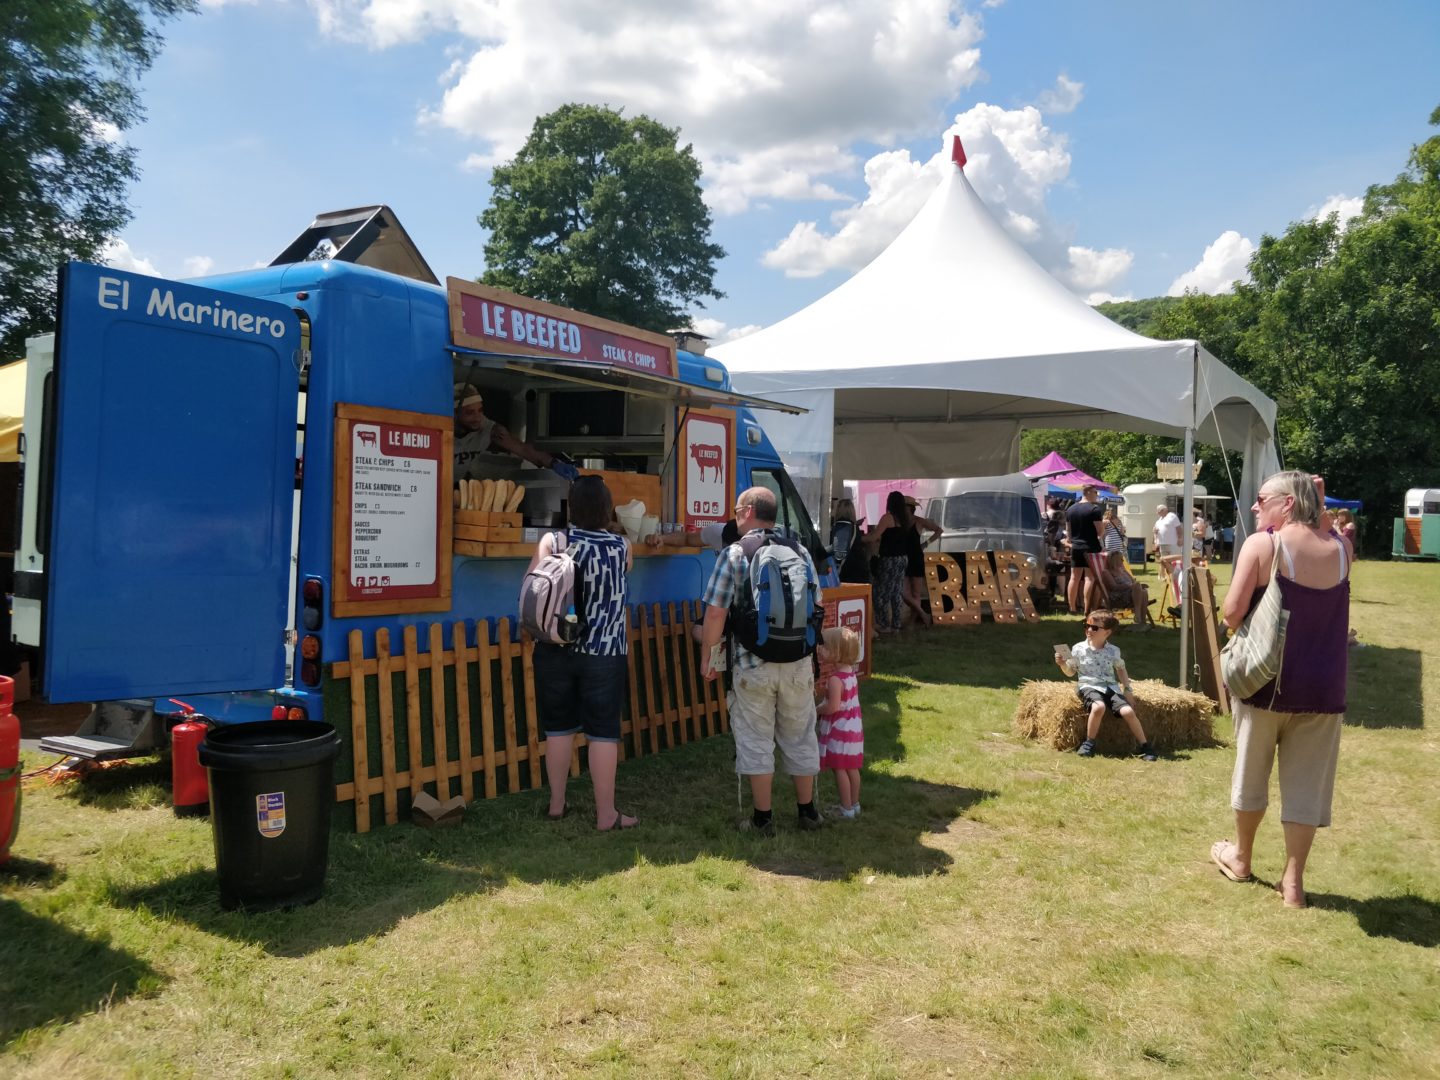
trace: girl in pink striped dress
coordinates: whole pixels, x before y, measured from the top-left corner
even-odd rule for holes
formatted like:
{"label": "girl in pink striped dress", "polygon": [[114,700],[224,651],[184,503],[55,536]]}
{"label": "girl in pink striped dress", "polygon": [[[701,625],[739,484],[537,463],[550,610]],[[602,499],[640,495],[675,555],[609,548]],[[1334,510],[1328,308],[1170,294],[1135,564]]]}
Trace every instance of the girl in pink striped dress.
{"label": "girl in pink striped dress", "polygon": [[820,768],[834,770],[840,801],[839,816],[853,820],[860,815],[860,770],[863,764],[863,733],[856,667],[860,658],[860,637],[849,628],[833,627],[824,630],[820,659],[836,666],[827,681],[825,697],[818,708],[818,737],[820,745]]}

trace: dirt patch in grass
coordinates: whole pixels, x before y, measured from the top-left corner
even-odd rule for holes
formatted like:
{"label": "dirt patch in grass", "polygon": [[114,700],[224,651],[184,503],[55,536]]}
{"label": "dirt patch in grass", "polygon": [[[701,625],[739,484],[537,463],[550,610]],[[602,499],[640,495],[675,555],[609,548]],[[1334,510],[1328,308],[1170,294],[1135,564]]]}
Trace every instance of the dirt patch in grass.
{"label": "dirt patch in grass", "polygon": [[982,1075],[1005,1067],[1006,1061],[989,1047],[984,1037],[958,1020],[917,1014],[881,1022],[876,1031],[877,1036],[895,1049],[904,1061],[911,1064],[929,1066],[923,1071],[927,1075]]}

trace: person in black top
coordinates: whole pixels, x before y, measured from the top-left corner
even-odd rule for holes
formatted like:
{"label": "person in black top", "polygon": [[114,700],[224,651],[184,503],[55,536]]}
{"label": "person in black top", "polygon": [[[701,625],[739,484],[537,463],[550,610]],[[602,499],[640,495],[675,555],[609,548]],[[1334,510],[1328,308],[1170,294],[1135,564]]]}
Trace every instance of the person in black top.
{"label": "person in black top", "polygon": [[902,493],[892,490],[887,497],[885,513],[864,539],[879,555],[878,578],[874,585],[873,594],[878,634],[898,633],[902,625],[902,613],[905,606],[911,606],[923,624],[929,617],[916,600],[913,604],[905,592],[905,579],[909,561],[908,537],[913,531],[913,517]]}
{"label": "person in black top", "polygon": [[[925,545],[939,539],[943,531],[934,522],[918,515],[918,502],[913,496],[905,496],[905,504],[913,520],[907,536],[907,563],[905,585],[905,603],[915,611],[917,624],[926,627],[933,625],[933,618],[926,605],[928,598],[925,564]],[[930,533],[926,540],[921,537],[922,529]]]}
{"label": "person in black top", "polygon": [[1098,530],[1104,512],[1098,501],[1098,489],[1093,485],[1086,485],[1082,490],[1082,498],[1066,511],[1066,533],[1071,555],[1071,570],[1067,596],[1069,608],[1073,615],[1084,613],[1107,606],[1108,602],[1104,587],[1104,553]]}

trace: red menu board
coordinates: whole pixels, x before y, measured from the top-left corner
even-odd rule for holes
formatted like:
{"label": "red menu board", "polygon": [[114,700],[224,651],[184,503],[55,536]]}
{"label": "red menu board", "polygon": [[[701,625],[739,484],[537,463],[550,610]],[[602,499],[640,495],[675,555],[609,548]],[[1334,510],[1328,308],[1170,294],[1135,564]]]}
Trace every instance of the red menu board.
{"label": "red menu board", "polygon": [[690,409],[685,414],[679,444],[683,455],[678,471],[681,519],[685,531],[696,530],[707,524],[726,522],[732,515],[735,495],[735,414],[731,412]]}
{"label": "red menu board", "polygon": [[450,418],[339,404],[336,408],[336,477],[333,600],[336,614],[447,610],[450,604],[451,530],[450,500],[453,432]]}
{"label": "red menu board", "polygon": [[510,355],[531,355],[563,360],[605,364],[669,378],[677,377],[676,343],[669,337],[471,281],[451,277],[447,279],[452,339],[456,345],[481,351]]}
{"label": "red menu board", "polygon": [[[871,585],[843,584],[822,590],[822,602],[825,607],[824,629],[839,626],[849,628],[859,635],[861,643],[861,654],[857,669],[860,678],[868,677],[871,671],[872,644],[870,630],[872,625],[871,612]],[[821,672],[822,680],[829,675],[831,665],[824,664]]]}

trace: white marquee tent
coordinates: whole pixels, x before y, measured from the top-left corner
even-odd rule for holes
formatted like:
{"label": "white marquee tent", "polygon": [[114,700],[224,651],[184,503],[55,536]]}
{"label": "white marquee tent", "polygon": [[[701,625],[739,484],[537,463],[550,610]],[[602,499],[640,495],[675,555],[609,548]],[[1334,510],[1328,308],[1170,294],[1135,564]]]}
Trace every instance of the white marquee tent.
{"label": "white marquee tent", "polygon": [[827,295],[775,325],[710,351],[727,366],[736,389],[805,406],[812,412],[799,418],[767,413],[766,429],[781,452],[832,455],[829,474],[857,479],[997,474],[1017,470],[1021,427],[1098,428],[1168,435],[1197,440],[1244,452],[1245,468],[1236,488],[1243,507],[1248,507],[1259,480],[1278,466],[1274,440],[1275,403],[1192,341],[1158,341],[1135,334],[1097,312],[1044,271],[994,219],[964,176],[964,151],[955,139],[953,161],[939,187],[905,230],[870,264]]}

